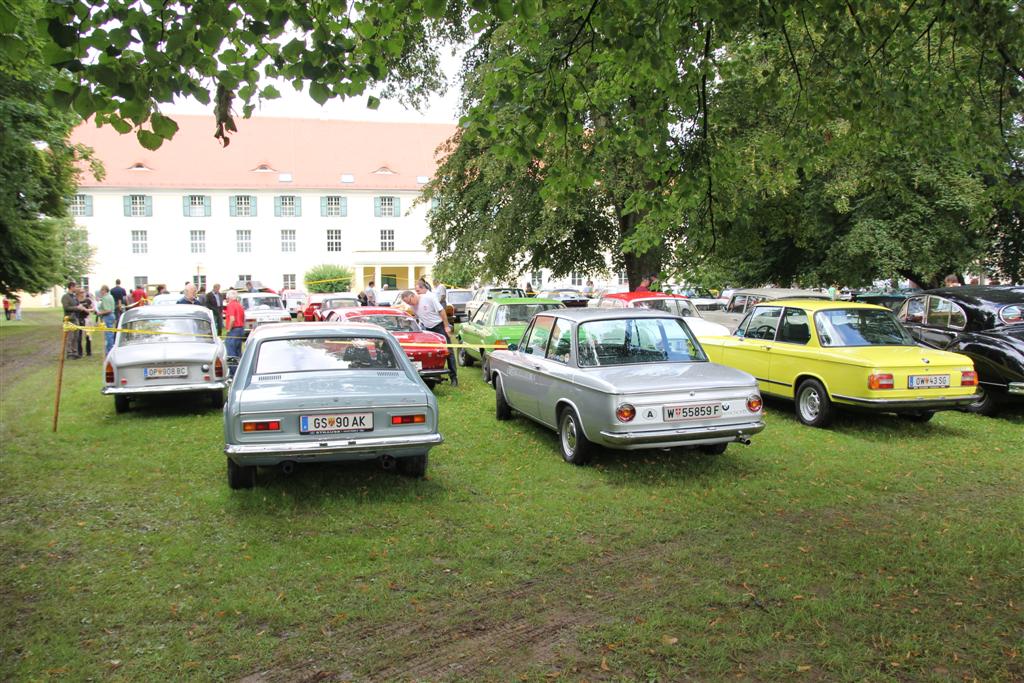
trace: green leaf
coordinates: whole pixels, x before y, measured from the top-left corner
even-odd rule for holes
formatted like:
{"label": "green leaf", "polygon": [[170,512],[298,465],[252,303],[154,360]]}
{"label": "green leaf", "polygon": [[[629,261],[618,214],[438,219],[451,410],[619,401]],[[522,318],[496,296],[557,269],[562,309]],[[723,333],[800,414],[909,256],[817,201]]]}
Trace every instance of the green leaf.
{"label": "green leaf", "polygon": [[369,95],[367,101],[367,108],[373,110],[377,110],[379,107],[381,102],[379,98],[375,96]]}
{"label": "green leaf", "polygon": [[136,134],[139,142],[144,148],[151,150],[155,150],[160,148],[164,141],[164,138],[150,131],[143,129],[139,129]]}
{"label": "green leaf", "polygon": [[503,21],[507,21],[511,19],[514,14],[511,0],[499,0],[494,7],[495,14]]}
{"label": "green leaf", "polygon": [[72,27],[65,24],[59,19],[54,18],[49,20],[47,27],[47,31],[57,45],[63,48],[68,48],[75,44],[78,37],[77,31]]}
{"label": "green leaf", "polygon": [[425,0],[424,5],[424,10],[427,15],[432,18],[439,18],[443,16],[446,8],[446,4],[445,0]]}
{"label": "green leaf", "polygon": [[267,85],[261,92],[261,96],[265,99],[276,99],[281,97],[281,94],[277,88],[272,85]]}
{"label": "green leaf", "polygon": [[310,83],[309,90],[309,96],[320,105],[324,105],[331,96],[330,90],[324,85],[318,81],[314,81]]}
{"label": "green leaf", "polygon": [[111,116],[109,120],[110,125],[118,132],[121,134],[128,134],[132,129],[132,125],[128,122],[121,118],[116,116]]}
{"label": "green leaf", "polygon": [[165,139],[171,139],[178,130],[178,124],[173,120],[159,113],[154,113],[151,118],[151,123],[154,133]]}

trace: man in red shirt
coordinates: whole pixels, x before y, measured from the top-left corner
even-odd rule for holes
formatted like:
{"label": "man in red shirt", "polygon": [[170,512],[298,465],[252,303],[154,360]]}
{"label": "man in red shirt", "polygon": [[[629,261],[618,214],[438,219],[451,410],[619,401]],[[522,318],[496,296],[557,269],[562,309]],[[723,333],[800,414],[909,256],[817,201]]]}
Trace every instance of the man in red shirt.
{"label": "man in red shirt", "polygon": [[143,289],[141,285],[137,285],[130,295],[133,302],[127,308],[133,308],[145,304],[146,300],[145,290]]}
{"label": "man in red shirt", "polygon": [[226,348],[227,356],[236,358],[241,356],[241,346],[244,333],[244,321],[245,315],[243,306],[239,303],[236,290],[232,289],[228,291],[226,295],[227,303],[224,309],[225,322],[224,326],[227,331]]}
{"label": "man in red shirt", "polygon": [[649,290],[650,278],[646,276],[641,279],[640,285],[633,291],[640,292],[648,292]]}

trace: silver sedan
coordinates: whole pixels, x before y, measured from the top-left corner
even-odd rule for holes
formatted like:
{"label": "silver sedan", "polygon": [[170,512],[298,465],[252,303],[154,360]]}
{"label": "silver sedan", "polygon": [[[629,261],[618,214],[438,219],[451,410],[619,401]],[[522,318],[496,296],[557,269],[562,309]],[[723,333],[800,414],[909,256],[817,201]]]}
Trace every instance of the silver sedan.
{"label": "silver sedan", "polygon": [[730,442],[749,443],[750,438],[764,429],[762,404],[755,378],[744,372],[710,362],[683,319],[663,312],[632,309],[559,309],[536,314],[519,344],[490,354],[490,376],[496,395],[496,418],[507,421],[515,411],[558,432],[563,459],[574,464],[586,464],[596,445],[625,450],[696,446],[709,453],[722,454]]}

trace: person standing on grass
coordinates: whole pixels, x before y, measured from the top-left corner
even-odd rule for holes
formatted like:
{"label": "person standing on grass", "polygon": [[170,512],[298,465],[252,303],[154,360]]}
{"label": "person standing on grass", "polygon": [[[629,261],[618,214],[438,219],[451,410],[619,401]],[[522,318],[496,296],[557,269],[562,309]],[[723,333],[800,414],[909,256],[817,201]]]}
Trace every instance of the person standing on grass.
{"label": "person standing on grass", "polygon": [[[116,302],[107,285],[102,285],[100,289],[100,297],[97,309],[97,314],[105,327],[109,330],[114,329],[116,317]],[[115,338],[115,333],[111,331],[105,333],[105,354],[109,354],[113,347]]]}
{"label": "person standing on grass", "polygon": [[[95,308],[94,303],[91,297],[84,287],[80,286],[77,289],[77,299],[82,309],[77,315],[76,324],[84,327],[88,325],[89,321],[89,315],[95,312]],[[92,357],[92,349],[91,334],[83,329],[78,332],[78,345],[77,345],[79,356],[83,355],[84,348],[84,355]]]}
{"label": "person standing on grass", "polygon": [[[61,304],[63,309],[64,317],[70,322],[75,323],[79,312],[84,310],[78,303],[76,292],[77,290],[77,283],[73,281],[68,281],[65,293],[61,298]],[[81,357],[79,349],[79,331],[67,332],[65,347],[65,355],[67,359],[77,359]]]}
{"label": "person standing on grass", "polygon": [[124,310],[128,299],[128,293],[121,285],[120,279],[116,279],[114,287],[110,289],[110,293],[114,300],[115,304],[115,310],[114,308],[115,317],[119,317]]}
{"label": "person standing on grass", "polygon": [[[447,344],[451,344],[451,328],[444,308],[429,290],[425,282],[418,282],[416,286],[416,293],[409,290],[401,292],[400,299],[414,310],[415,316],[426,330],[440,334],[445,338]],[[458,387],[458,381],[454,353],[449,353],[447,357],[451,386]]]}
{"label": "person standing on grass", "polygon": [[225,308],[225,328],[228,330],[226,344],[228,356],[238,358],[241,354],[241,346],[244,333],[244,324],[245,316],[244,309],[238,299],[237,293],[234,289],[227,291],[227,304]]}
{"label": "person standing on grass", "polygon": [[212,289],[205,297],[205,305],[213,314],[215,320],[217,335],[222,336],[224,324],[223,317],[223,309],[224,301],[223,296],[220,291],[220,285],[217,283],[213,285]]}
{"label": "person standing on grass", "polygon": [[21,302],[19,297],[14,297],[14,318],[17,322],[22,320],[21,309]]}
{"label": "person standing on grass", "polygon": [[202,305],[201,301],[197,296],[197,292],[196,285],[190,282],[185,285],[182,298],[177,301],[178,304]]}
{"label": "person standing on grass", "polygon": [[9,299],[5,295],[3,298],[3,306],[5,319],[10,322],[12,312],[11,307],[11,303]]}
{"label": "person standing on grass", "polygon": [[377,304],[376,292],[374,288],[376,283],[372,280],[370,280],[364,292],[367,306],[376,306]]}

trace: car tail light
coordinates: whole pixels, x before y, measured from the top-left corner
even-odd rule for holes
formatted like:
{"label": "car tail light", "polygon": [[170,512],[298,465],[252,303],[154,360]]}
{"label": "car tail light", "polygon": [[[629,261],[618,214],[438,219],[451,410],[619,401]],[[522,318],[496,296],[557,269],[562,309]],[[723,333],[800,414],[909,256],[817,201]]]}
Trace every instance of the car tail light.
{"label": "car tail light", "polygon": [[285,316],[281,316],[280,320],[283,321],[289,321],[291,320],[291,316],[289,315],[283,315]]}
{"label": "car tail light", "polygon": [[872,373],[868,379],[868,388],[872,390],[877,390],[894,389],[894,378],[892,374],[888,373]]}
{"label": "car tail light", "polygon": [[634,406],[630,404],[621,404],[616,410],[616,416],[619,421],[624,422],[629,422],[633,420],[636,414],[636,410]]}
{"label": "car tail light", "polygon": [[496,339],[494,343],[494,346],[501,348],[507,348],[508,342],[507,340],[503,339]]}
{"label": "car tail light", "polygon": [[977,386],[978,382],[977,371],[961,371],[961,386]]}
{"label": "car tail light", "polygon": [[391,421],[392,425],[411,424],[420,424],[425,423],[425,414],[416,414],[414,415],[398,415],[392,416]]}
{"label": "car tail light", "polygon": [[214,369],[216,377],[221,378],[224,376],[224,367],[223,363],[219,357],[215,361]]}
{"label": "car tail light", "polygon": [[246,432],[273,431],[280,431],[280,420],[268,420],[266,421],[251,421],[243,422],[243,431]]}
{"label": "car tail light", "polygon": [[113,384],[115,380],[114,370],[111,363],[107,363],[105,369],[105,380],[107,384]]}
{"label": "car tail light", "polygon": [[746,401],[746,406],[748,411],[754,413],[761,411],[763,407],[762,397],[757,394],[749,395]]}

